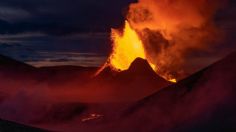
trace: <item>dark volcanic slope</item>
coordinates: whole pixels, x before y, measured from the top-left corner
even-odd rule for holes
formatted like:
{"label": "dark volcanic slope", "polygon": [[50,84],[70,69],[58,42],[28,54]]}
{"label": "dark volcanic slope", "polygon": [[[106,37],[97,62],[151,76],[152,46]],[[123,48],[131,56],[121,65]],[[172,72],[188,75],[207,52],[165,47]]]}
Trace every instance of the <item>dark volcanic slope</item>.
{"label": "dark volcanic slope", "polygon": [[[131,64],[128,70],[123,71],[117,74],[116,79],[118,81],[126,81],[128,80],[132,82],[133,81],[137,81],[134,83],[140,84],[139,86],[145,86],[145,84],[143,85],[142,84],[143,82],[147,83],[146,85],[147,87],[147,84],[152,84],[156,89],[160,90],[160,89],[165,87],[171,83],[167,81],[155,73],[147,61],[143,59],[139,58],[136,58]],[[136,79],[138,80],[135,80]]]}
{"label": "dark volcanic slope", "polygon": [[157,82],[158,81],[162,83],[168,83],[168,81],[167,81],[156,74],[151,67],[147,61],[143,59],[139,58],[138,58],[134,60],[131,64],[128,70],[121,72],[120,73],[118,76],[121,76],[126,77],[124,76],[136,77],[138,76],[139,77],[141,76],[147,78],[155,78]]}
{"label": "dark volcanic slope", "polygon": [[[235,127],[236,119],[236,102],[235,104],[236,96],[236,52],[235,52],[224,59],[182,81],[175,85],[173,85],[159,92],[140,101],[135,105],[128,109],[123,116],[125,120],[121,124],[121,130],[138,131],[192,131],[196,132],[201,131],[236,131],[236,125]],[[129,126],[127,127],[127,123]]]}

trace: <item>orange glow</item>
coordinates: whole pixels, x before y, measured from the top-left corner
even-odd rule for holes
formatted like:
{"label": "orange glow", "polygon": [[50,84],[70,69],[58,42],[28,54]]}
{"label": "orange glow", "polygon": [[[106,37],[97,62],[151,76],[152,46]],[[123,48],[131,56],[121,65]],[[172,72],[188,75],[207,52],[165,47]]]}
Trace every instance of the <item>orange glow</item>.
{"label": "orange glow", "polygon": [[137,58],[139,57],[145,59],[145,54],[142,42],[139,38],[137,34],[130,26],[128,22],[127,20],[125,23],[125,27],[122,35],[118,30],[112,29],[111,38],[112,36],[113,44],[113,52],[110,57],[109,59],[110,65],[114,68],[118,70],[127,70],[132,62]]}
{"label": "orange glow", "polygon": [[169,79],[171,80],[167,80],[173,83],[177,83],[177,80],[175,79]]}

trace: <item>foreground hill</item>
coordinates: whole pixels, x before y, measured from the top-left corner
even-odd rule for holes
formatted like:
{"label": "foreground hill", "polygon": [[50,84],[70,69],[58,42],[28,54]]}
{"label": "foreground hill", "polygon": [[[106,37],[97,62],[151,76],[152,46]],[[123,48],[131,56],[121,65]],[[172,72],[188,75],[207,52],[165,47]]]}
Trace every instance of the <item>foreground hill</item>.
{"label": "foreground hill", "polygon": [[0,118],[0,131],[3,132],[46,132],[46,130],[35,128],[28,126],[20,124],[18,124],[13,122],[2,120]]}
{"label": "foreground hill", "polygon": [[[76,127],[72,127],[75,122],[59,128],[65,131],[76,130],[91,132],[95,131],[99,132],[106,131],[112,131],[116,132],[125,131],[150,132],[154,132],[158,131],[163,132],[212,132],[236,132],[235,122],[236,124],[236,102],[235,104],[236,96],[236,84],[235,80],[236,76],[236,52],[235,52],[218,62],[181,81],[164,89],[133,104],[128,106],[123,112],[117,113],[112,116],[103,112],[104,117],[101,121],[92,120],[85,123],[78,123]],[[117,110],[111,107],[109,111],[115,111]]]}
{"label": "foreground hill", "polygon": [[236,52],[235,52],[218,62],[187,78],[181,81],[177,84],[164,89],[151,96],[145,98],[129,108],[127,110],[123,115],[119,123],[119,130],[134,131],[180,131],[195,132],[202,131],[206,132],[213,131],[236,131],[236,126],[234,125],[236,122],[236,102],[235,104],[236,96],[236,81],[235,83],[236,75]]}

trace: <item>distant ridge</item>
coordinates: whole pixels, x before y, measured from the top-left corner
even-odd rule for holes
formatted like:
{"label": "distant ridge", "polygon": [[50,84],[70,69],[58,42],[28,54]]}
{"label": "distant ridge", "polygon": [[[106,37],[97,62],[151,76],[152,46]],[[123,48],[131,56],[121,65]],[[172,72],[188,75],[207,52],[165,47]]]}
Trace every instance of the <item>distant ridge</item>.
{"label": "distant ridge", "polygon": [[21,70],[25,68],[30,69],[34,69],[36,68],[32,66],[22,62],[18,61],[6,56],[2,55],[0,55],[0,69],[5,68],[3,69],[7,69],[11,68],[10,69],[12,68]]}

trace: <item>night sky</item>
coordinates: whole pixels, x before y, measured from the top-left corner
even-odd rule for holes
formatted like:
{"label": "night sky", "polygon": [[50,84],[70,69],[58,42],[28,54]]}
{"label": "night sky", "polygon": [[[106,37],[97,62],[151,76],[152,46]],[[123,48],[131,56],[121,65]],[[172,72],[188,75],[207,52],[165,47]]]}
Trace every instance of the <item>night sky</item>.
{"label": "night sky", "polygon": [[[119,27],[123,24],[128,6],[131,2],[135,2],[135,0],[64,0],[2,0],[0,2],[0,53],[36,66],[59,65],[71,65],[94,66],[99,66],[105,61],[111,49],[111,44],[109,36],[111,26],[112,27]],[[235,41],[236,35],[236,1],[231,0],[226,8],[218,11],[215,17],[215,21],[218,27],[225,32],[224,42],[222,44],[215,46],[210,55],[204,56],[199,60],[204,59],[202,62],[211,60],[214,61],[236,49]]]}

